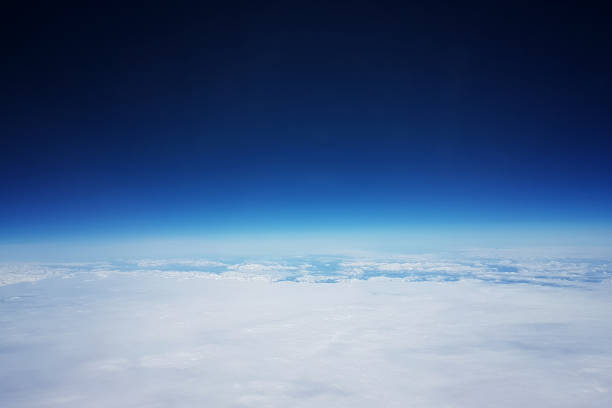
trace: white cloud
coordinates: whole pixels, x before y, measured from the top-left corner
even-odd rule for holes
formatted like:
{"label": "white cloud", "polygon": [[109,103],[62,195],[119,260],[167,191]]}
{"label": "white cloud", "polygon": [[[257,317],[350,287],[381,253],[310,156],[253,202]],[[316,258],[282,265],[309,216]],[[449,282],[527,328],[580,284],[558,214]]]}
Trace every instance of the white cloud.
{"label": "white cloud", "polygon": [[27,263],[23,264],[0,264],[0,287],[6,285],[10,285],[25,282],[34,282],[51,277],[65,275],[68,271],[64,268],[58,267],[48,267],[32,263]]}
{"label": "white cloud", "polygon": [[229,268],[231,270],[235,270],[243,272],[253,272],[257,273],[264,272],[287,271],[291,271],[299,269],[295,266],[286,265],[278,264],[270,264],[248,263],[244,263],[242,264],[230,265]]}
{"label": "white cloud", "polygon": [[[488,258],[470,265],[465,259],[448,260],[429,257],[408,259],[346,260],[338,269],[390,272],[462,267],[478,272],[473,276],[454,282],[435,280],[416,282],[376,275],[365,281],[346,276],[333,285],[311,282],[342,278],[342,273],[325,274],[312,264],[282,262],[230,264],[222,274],[147,269],[144,263],[129,271],[110,265],[92,267],[93,275],[82,265],[64,270],[71,279],[43,279],[34,284],[8,285],[0,288],[0,399],[6,407],[163,407],[188,406],[241,407],[374,407],[517,407],[607,407],[612,405],[612,286],[606,282],[579,287],[550,287],[528,284],[499,285],[486,282],[488,276],[495,278],[508,272],[493,271]],[[593,272],[593,264],[586,261],[528,260],[517,257],[504,264],[497,258],[495,265],[513,266],[531,283],[539,283],[534,274],[556,271],[563,276]],[[262,277],[298,273],[300,282],[277,282]],[[109,271],[103,279],[96,274],[102,269]]]}

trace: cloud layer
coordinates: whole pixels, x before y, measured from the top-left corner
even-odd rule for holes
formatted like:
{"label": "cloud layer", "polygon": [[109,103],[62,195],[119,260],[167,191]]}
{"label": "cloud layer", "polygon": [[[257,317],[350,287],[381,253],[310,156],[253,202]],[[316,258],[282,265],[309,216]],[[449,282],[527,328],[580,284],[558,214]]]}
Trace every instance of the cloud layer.
{"label": "cloud layer", "polygon": [[152,275],[183,278],[252,279],[276,281],[337,282],[356,279],[366,280],[375,277],[390,277],[413,281],[453,281],[469,279],[497,283],[519,283],[558,286],[580,286],[612,280],[612,259],[607,251],[602,254],[564,250],[545,251],[540,249],[537,253],[526,250],[477,250],[440,254],[427,254],[382,256],[319,256],[266,259],[255,258],[243,259],[140,259],[117,262],[79,263],[34,263],[0,264],[0,286],[22,282],[31,282],[50,277],[71,277],[81,274],[103,276],[111,274]]}
{"label": "cloud layer", "polygon": [[[110,264],[37,265],[32,274],[43,279],[0,287],[0,394],[3,407],[158,407],[191,406],[239,407],[370,407],[376,404],[391,407],[542,407],[609,407],[612,403],[612,285],[605,279],[606,263],[601,260],[506,259],[483,257],[453,261],[427,256],[386,259],[341,259],[317,258],[286,261],[140,261]],[[550,273],[566,285],[542,285],[535,274]],[[583,277],[599,267],[602,278],[592,282]],[[519,276],[515,285],[500,281],[499,275]],[[27,276],[27,264],[17,271]]]}

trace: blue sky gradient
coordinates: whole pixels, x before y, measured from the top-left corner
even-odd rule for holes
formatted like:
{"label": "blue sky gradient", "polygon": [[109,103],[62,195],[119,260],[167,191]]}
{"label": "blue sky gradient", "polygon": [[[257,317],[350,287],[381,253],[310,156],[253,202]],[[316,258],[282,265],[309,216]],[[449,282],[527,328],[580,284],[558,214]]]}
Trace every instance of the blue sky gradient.
{"label": "blue sky gradient", "polygon": [[237,240],[265,236],[280,240],[311,236],[440,236],[440,246],[458,231],[455,243],[554,243],[604,245],[612,228],[612,165],[610,56],[603,52],[609,28],[603,14],[559,5],[554,13],[535,7],[459,9],[449,5],[421,6],[340,2],[321,13],[320,6],[287,8],[278,4],[206,7],[168,11],[153,6],[144,13],[135,9],[49,9],[42,20],[15,9],[4,72],[2,143],[0,151],[0,242],[5,248],[59,242],[97,243],[148,240]]}

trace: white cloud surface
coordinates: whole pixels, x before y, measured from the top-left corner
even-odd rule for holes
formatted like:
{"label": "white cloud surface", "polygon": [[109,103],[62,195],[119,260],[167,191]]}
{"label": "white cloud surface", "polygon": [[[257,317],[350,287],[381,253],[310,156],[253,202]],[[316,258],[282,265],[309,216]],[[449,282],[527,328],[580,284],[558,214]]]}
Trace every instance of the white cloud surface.
{"label": "white cloud surface", "polygon": [[[334,271],[323,270],[334,262],[328,259],[293,262],[184,262],[157,261],[116,264],[36,266],[57,272],[39,280],[0,287],[0,405],[7,407],[314,407],[612,407],[612,286],[607,279],[607,262],[600,260],[490,258],[450,260],[427,256],[398,259],[336,260]],[[541,285],[540,274],[554,274],[553,282],[570,282],[566,285]],[[507,273],[521,278],[506,284],[498,284]],[[28,266],[10,269],[26,275]],[[412,280],[417,272],[432,279]],[[598,275],[596,283],[581,278]],[[284,281],[283,276],[297,277],[296,282]],[[341,276],[333,283],[316,283]],[[446,279],[455,270],[459,279]]]}

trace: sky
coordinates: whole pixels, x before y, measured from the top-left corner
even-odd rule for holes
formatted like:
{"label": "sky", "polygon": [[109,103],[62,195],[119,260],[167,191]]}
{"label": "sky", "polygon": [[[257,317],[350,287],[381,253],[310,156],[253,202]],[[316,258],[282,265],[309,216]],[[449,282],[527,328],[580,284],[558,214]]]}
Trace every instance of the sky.
{"label": "sky", "polygon": [[70,5],[59,2],[11,2],[0,15],[0,405],[9,407],[370,407],[377,404],[392,407],[612,407],[612,71],[610,10],[593,5],[564,2],[394,2],[384,1],[114,2]]}
{"label": "sky", "polygon": [[107,254],[117,253],[117,243],[139,245],[143,254],[155,252],[169,242],[256,243],[267,240],[271,251],[281,242],[319,242],[319,250],[341,240],[349,247],[396,243],[397,249],[459,245],[609,245],[612,228],[612,122],[612,58],[609,53],[609,11],[588,5],[547,4],[475,4],[359,2],[237,2],[135,6],[122,4],[64,6],[56,4],[14,5],[4,12],[2,31],[0,174],[0,254],[4,257],[71,256],[85,247],[107,248]]}

